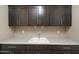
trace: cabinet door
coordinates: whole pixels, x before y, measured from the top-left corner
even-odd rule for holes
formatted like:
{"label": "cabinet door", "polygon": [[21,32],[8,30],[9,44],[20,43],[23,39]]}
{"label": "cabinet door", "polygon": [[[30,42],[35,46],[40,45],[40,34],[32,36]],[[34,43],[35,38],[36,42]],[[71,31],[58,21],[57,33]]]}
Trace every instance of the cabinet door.
{"label": "cabinet door", "polygon": [[13,44],[2,44],[1,47],[0,53],[3,54],[25,54],[25,45],[21,45],[19,44],[20,45],[15,44],[17,45]]}
{"label": "cabinet door", "polygon": [[37,8],[38,20],[37,18],[38,25],[45,26],[45,25],[49,25],[49,17],[48,13],[47,6],[37,6]]}
{"label": "cabinet door", "polygon": [[46,45],[27,45],[26,48],[26,54],[51,54],[51,47]]}
{"label": "cabinet door", "polygon": [[27,6],[25,7],[21,6],[23,7],[18,7],[18,10],[19,14],[18,12],[19,18],[19,24],[20,26],[24,26],[28,25],[28,10]]}
{"label": "cabinet door", "polygon": [[57,5],[53,6],[49,6],[49,10],[50,20],[50,25],[60,26],[64,26],[71,25],[71,7],[70,6],[66,6],[65,4],[65,6],[63,5],[55,6]]}
{"label": "cabinet door", "polygon": [[29,21],[28,19],[28,24],[32,26],[36,26],[37,24],[37,6],[29,6],[28,11],[28,17]]}
{"label": "cabinet door", "polygon": [[66,24],[67,26],[71,26],[71,14],[72,10],[71,9],[71,5],[67,6],[65,6],[65,16]]}
{"label": "cabinet door", "polygon": [[29,10],[29,16],[28,17],[29,21],[29,25],[41,26],[40,25],[42,26],[45,25],[49,25],[49,18],[46,6],[30,6],[28,12]]}
{"label": "cabinet door", "polygon": [[50,25],[50,26],[54,26],[57,25],[57,21],[56,14],[56,6],[48,6],[48,13],[50,16],[50,23],[49,21]]}
{"label": "cabinet door", "polygon": [[65,17],[65,10],[64,6],[56,6],[54,14],[54,21],[55,19],[57,24],[55,25],[62,26],[60,25],[65,25],[65,20],[66,22]]}
{"label": "cabinet door", "polygon": [[9,7],[9,26],[14,26],[18,25],[18,15],[17,8],[11,7]]}
{"label": "cabinet door", "polygon": [[57,16],[58,20],[58,25],[61,26],[66,26],[71,25],[70,21],[71,23],[71,12],[70,14],[71,10],[70,6],[64,5],[66,6],[58,6],[57,8],[58,12]]}

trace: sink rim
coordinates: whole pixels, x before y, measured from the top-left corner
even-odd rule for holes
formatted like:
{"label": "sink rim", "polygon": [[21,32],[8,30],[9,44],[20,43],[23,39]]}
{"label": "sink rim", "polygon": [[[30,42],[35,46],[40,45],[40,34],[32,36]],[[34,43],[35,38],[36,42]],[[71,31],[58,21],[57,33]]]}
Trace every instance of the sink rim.
{"label": "sink rim", "polygon": [[33,37],[26,43],[37,43],[35,44],[39,43],[37,44],[42,43],[42,44],[45,43],[50,43],[48,39],[45,37]]}

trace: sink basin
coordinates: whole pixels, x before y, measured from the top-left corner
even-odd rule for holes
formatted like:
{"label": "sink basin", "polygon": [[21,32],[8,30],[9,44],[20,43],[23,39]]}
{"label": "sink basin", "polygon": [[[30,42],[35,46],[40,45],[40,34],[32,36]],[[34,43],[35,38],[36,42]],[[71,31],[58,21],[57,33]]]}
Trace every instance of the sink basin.
{"label": "sink basin", "polygon": [[48,39],[45,37],[39,37],[41,38],[37,37],[35,37],[31,38],[28,42],[29,43],[39,44],[40,43],[49,43]]}

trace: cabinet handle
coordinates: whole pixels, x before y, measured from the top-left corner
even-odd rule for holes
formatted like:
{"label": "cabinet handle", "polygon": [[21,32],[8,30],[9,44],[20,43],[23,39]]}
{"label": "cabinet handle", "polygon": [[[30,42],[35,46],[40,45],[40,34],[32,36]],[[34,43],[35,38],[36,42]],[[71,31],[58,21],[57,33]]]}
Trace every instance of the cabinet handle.
{"label": "cabinet handle", "polygon": [[19,21],[19,26],[20,24],[20,19]]}
{"label": "cabinet handle", "polygon": [[17,20],[17,26],[18,24],[18,18]]}
{"label": "cabinet handle", "polygon": [[9,53],[10,54],[12,54],[11,50]]}
{"label": "cabinet handle", "polygon": [[38,15],[37,17],[37,26],[38,24]]}
{"label": "cabinet handle", "polygon": [[13,51],[9,51],[9,54],[15,54],[15,52]]}
{"label": "cabinet handle", "polygon": [[58,20],[58,24],[61,24],[61,20]]}
{"label": "cabinet handle", "polygon": [[61,25],[62,23],[62,18],[61,20]]}
{"label": "cabinet handle", "polygon": [[59,24],[61,25],[62,23],[62,19],[60,19],[58,23]]}

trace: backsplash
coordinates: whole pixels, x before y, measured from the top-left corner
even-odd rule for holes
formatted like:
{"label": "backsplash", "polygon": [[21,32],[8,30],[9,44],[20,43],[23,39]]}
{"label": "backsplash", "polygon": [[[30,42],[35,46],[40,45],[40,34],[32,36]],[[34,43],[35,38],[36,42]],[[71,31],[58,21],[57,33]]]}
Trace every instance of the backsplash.
{"label": "backsplash", "polygon": [[14,30],[14,37],[17,37],[22,38],[20,37],[25,38],[38,37],[39,37],[39,33],[40,35],[40,37],[45,37],[51,39],[66,39],[66,29],[63,25],[63,27],[60,27],[56,26],[58,27],[54,26],[56,27],[52,26],[47,27],[43,26],[45,27],[41,26],[37,27],[35,26],[32,26],[28,27],[18,27],[14,28],[13,32]]}

